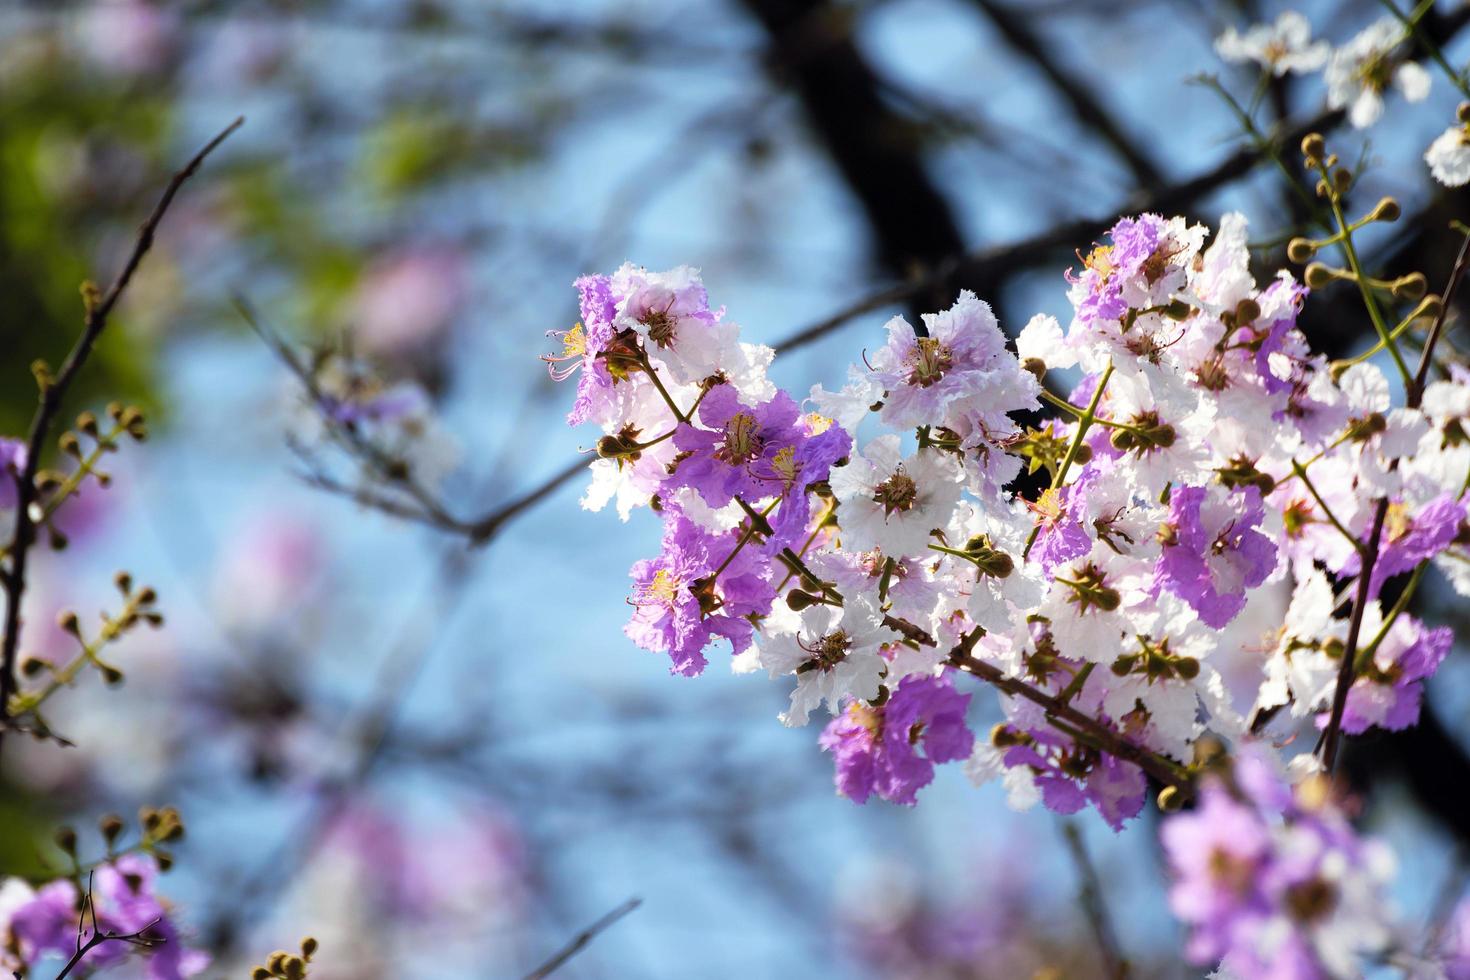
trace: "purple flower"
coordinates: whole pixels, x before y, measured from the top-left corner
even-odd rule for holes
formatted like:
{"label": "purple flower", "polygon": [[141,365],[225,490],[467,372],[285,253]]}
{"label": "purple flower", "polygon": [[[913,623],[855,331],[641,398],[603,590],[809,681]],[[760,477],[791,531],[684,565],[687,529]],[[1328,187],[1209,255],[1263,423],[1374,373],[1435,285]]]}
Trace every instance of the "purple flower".
{"label": "purple flower", "polygon": [[[1401,730],[1416,724],[1419,718],[1424,680],[1433,675],[1453,645],[1453,630],[1448,627],[1428,629],[1411,617],[1403,614],[1383,639],[1370,662],[1358,676],[1349,690],[1342,722],[1342,731],[1351,734],[1359,734],[1374,726],[1389,730]],[[1319,715],[1319,723],[1325,725],[1327,713]]]}
{"label": "purple flower", "polygon": [[[804,474],[797,473],[797,450],[805,435],[798,423],[800,409],[792,398],[781,390],[771,400],[754,407],[744,404],[734,387],[723,383],[710,390],[699,406],[698,419],[702,428],[681,424],[673,436],[676,447],[688,456],[679,463],[669,481],[670,488],[689,487],[695,489],[712,508],[728,505],[737,495],[750,501],[780,494]],[[842,453],[829,454],[828,466]]]}
{"label": "purple flower", "polygon": [[28,455],[26,443],[22,439],[0,437],[0,508],[10,508],[14,506],[17,498],[16,478],[25,470]]}
{"label": "purple flower", "polygon": [[549,335],[559,338],[563,345],[562,355],[543,355],[553,379],[562,381],[580,372],[575,400],[567,418],[568,425],[578,425],[604,412],[613,402],[616,379],[604,355],[613,346],[618,334],[614,323],[617,313],[617,304],[609,276],[594,275],[579,277],[574,284],[579,291],[582,322],[567,331],[551,331]]}
{"label": "purple flower", "polygon": [[668,515],[660,558],[637,561],[630,572],[634,585],[630,602],[636,610],[623,632],[639,646],[650,651],[669,653],[673,673],[696,677],[708,663],[702,651],[719,636],[731,642],[735,654],[749,647],[754,627],[748,617],[768,614],[775,592],[766,575],[771,564],[758,547],[748,544],[736,553],[739,531],[714,536],[674,511]]}
{"label": "purple flower", "polygon": [[1038,532],[1030,557],[1038,561],[1045,572],[1049,574],[1058,566],[1086,555],[1091,551],[1093,543],[1077,515],[1077,483],[1058,489],[1048,489],[1030,507],[1035,514]]}
{"label": "purple flower", "polygon": [[[147,976],[152,980],[180,980],[201,972],[210,962],[206,954],[186,948],[162,901],[153,892],[158,867],[150,857],[127,854],[97,868],[91,884],[97,924],[101,932],[127,935],[145,931],[156,943],[148,951]],[[9,926],[26,964],[51,956],[69,958],[76,950],[80,895],[74,883],[65,879],[51,882],[37,891],[34,900],[14,911]],[[137,948],[124,942],[102,942],[83,958],[82,964],[92,970],[118,963]],[[90,935],[91,913],[84,921]]]}
{"label": "purple flower", "polygon": [[1243,980],[1294,980],[1359,975],[1352,962],[1359,955],[1381,955],[1393,937],[1385,919],[1381,892],[1389,867],[1379,846],[1361,839],[1330,799],[1327,781],[1313,778],[1294,788],[1286,784],[1268,761],[1248,745],[1227,773],[1213,772],[1202,780],[1196,809],[1166,818],[1159,834],[1174,880],[1168,896],[1172,912],[1191,929],[1186,949],[1190,961],[1204,965],[1219,961],[1224,971]]}
{"label": "purple flower", "polygon": [[1091,802],[1111,828],[1117,831],[1141,811],[1147,791],[1147,783],[1142,771],[1135,765],[1080,745],[1045,724],[1008,734],[1010,744],[1001,758],[1007,768],[1025,766],[1031,770],[1033,780],[1047,808],[1059,814],[1074,814]]}
{"label": "purple flower", "polygon": [[[1270,365],[1271,355],[1286,352],[1295,365],[1307,352],[1304,339],[1296,329],[1296,316],[1310,291],[1288,275],[1277,279],[1258,295],[1258,305],[1263,311],[1276,310],[1280,315],[1268,322],[1264,322],[1264,317],[1247,327],[1254,336],[1245,342],[1247,349],[1254,349],[1253,360],[1255,369],[1267,393],[1274,395],[1292,390],[1294,386],[1291,378],[1279,378]],[[1290,340],[1292,349],[1286,350]]]}
{"label": "purple flower", "polygon": [[[1376,598],[1383,583],[1396,575],[1407,572],[1450,547],[1458,536],[1467,516],[1467,502],[1447,490],[1424,504],[1416,512],[1411,512],[1402,504],[1392,504],[1370,582],[1369,595]],[[1343,569],[1344,574],[1355,574],[1361,566],[1359,554],[1353,552]]]}
{"label": "purple flower", "polygon": [[1203,790],[1197,809],[1170,817],[1161,827],[1160,838],[1174,878],[1167,900],[1174,915],[1192,927],[1186,950],[1191,961],[1201,963],[1217,961],[1238,942],[1238,934],[1257,928],[1269,912],[1269,902],[1261,890],[1260,870],[1269,857],[1272,842],[1258,812],[1212,785]]}
{"label": "purple flower", "polygon": [[1166,527],[1164,546],[1156,568],[1156,582],[1192,606],[1205,624],[1217,629],[1225,627],[1245,606],[1247,589],[1261,585],[1275,568],[1277,555],[1273,541],[1257,529],[1265,513],[1259,490],[1253,486],[1231,493],[1218,488],[1182,487],[1172,491],[1170,499],[1170,519]]}
{"label": "purple flower", "polygon": [[823,749],[834,754],[837,791],[860,805],[874,794],[901,805],[915,805],[917,791],[934,780],[934,764],[967,759],[973,748],[974,737],[964,719],[971,695],[956,692],[947,677],[909,677],[900,682],[887,702],[877,708],[856,702],[829,724],[818,740]]}
{"label": "purple flower", "polygon": [[1128,287],[1141,279],[1147,280],[1152,272],[1150,261],[1168,242],[1168,223],[1156,214],[1144,214],[1134,218],[1124,218],[1117,222],[1109,232],[1111,245],[1098,247],[1088,258],[1082,274],[1070,278],[1083,288],[1083,295],[1077,306],[1077,319],[1082,322],[1121,320],[1129,308]]}
{"label": "purple flower", "polygon": [[896,428],[943,424],[956,429],[964,422],[981,425],[1000,436],[1013,427],[1005,417],[1008,412],[1035,407],[1036,381],[1006,348],[1005,339],[989,306],[967,290],[962,292],[953,307],[941,313],[923,315],[928,335],[921,338],[901,315],[888,322],[889,342],[872,356],[873,379],[886,390],[881,420]]}

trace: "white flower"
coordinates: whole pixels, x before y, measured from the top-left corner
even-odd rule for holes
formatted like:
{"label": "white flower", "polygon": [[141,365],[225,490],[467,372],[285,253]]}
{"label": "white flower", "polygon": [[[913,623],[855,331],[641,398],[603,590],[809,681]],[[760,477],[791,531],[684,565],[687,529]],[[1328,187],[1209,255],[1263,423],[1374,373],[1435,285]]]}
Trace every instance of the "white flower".
{"label": "white flower", "polygon": [[1047,596],[1036,611],[1049,620],[1051,636],[1058,652],[1068,658],[1111,665],[1123,651],[1123,636],[1131,631],[1129,620],[1120,610],[1125,600],[1125,586],[1121,577],[1108,569],[1108,558],[1114,554],[1105,545],[1098,543],[1089,556],[1056,567]]}
{"label": "white flower", "polygon": [[869,414],[871,407],[882,398],[882,387],[872,380],[870,374],[854,365],[848,365],[849,382],[836,392],[827,391],[820,385],[814,385],[811,389],[809,398],[821,414],[831,418],[850,434],[855,434],[862,420]]}
{"label": "white flower", "polygon": [[926,555],[931,530],[947,526],[961,497],[962,470],[954,460],[933,449],[919,450],[914,456],[902,457],[898,435],[885,435],[871,442],[845,466],[833,469],[830,482],[839,503],[839,517],[844,547],[863,552],[875,548],[890,556]]}
{"label": "white flower", "polygon": [[753,352],[746,352],[738,342],[739,327],[707,309],[705,292],[697,269],[685,265],[657,274],[626,263],[612,276],[614,292],[624,297],[617,310],[617,324],[620,329],[631,328],[643,338],[649,358],[665,367],[679,384],[693,383],[723,371],[742,378],[750,371]]}
{"label": "white flower", "polygon": [[1413,61],[1395,62],[1391,54],[1406,37],[1404,27],[1397,19],[1389,17],[1376,22],[1333,53],[1326,69],[1325,78],[1328,88],[1328,107],[1334,109],[1347,109],[1350,121],[1355,128],[1366,128],[1378,120],[1383,110],[1383,95],[1391,85],[1396,86],[1408,101],[1417,102],[1427,97],[1431,76],[1419,65]]}
{"label": "white flower", "polygon": [[[642,450],[636,460],[625,457],[596,459],[590,465],[592,480],[580,503],[585,510],[598,511],[615,499],[621,519],[627,521],[633,509],[645,505],[668,475],[668,466],[678,451],[672,439],[665,439]],[[639,441],[651,441],[667,432],[673,423],[669,408],[652,384],[643,383],[627,387],[623,395],[619,417],[602,426],[606,435],[630,437]],[[677,404],[691,405],[699,389],[692,387],[671,387],[670,392]],[[714,517],[700,521],[707,526],[714,526]]]}
{"label": "white flower", "polygon": [[1250,257],[1247,241],[1247,219],[1240,212],[1231,212],[1222,216],[1218,232],[1210,246],[1203,252],[1200,270],[1191,277],[1190,285],[1198,297],[1219,311],[1234,310],[1243,299],[1254,297],[1256,284],[1249,267]]}
{"label": "white flower", "polygon": [[1432,142],[1424,156],[1434,178],[1445,186],[1458,187],[1470,183],[1470,133],[1463,124],[1458,124],[1446,130]]}
{"label": "white flower", "polygon": [[1077,359],[1076,354],[1065,342],[1062,329],[1056,318],[1046,314],[1037,314],[1031,318],[1016,339],[1018,358],[1023,365],[1030,359],[1040,360],[1049,369],[1063,369],[1075,366]]}
{"label": "white flower", "polygon": [[793,728],[807,724],[810,712],[824,703],[830,712],[836,715],[844,699],[867,701],[877,697],[886,663],[878,651],[881,645],[897,637],[882,624],[882,614],[866,597],[848,597],[843,606],[815,605],[802,612],[799,628],[793,633],[775,636],[762,647],[761,661],[773,677],[795,673],[798,681],[792,693],[790,709],[781,716],[782,723]]}
{"label": "white flower", "polygon": [[1279,77],[1289,72],[1305,74],[1321,69],[1329,56],[1330,46],[1326,41],[1310,41],[1310,25],[1304,16],[1294,11],[1285,11],[1271,24],[1257,24],[1241,34],[1232,25],[1216,40],[1215,49],[1222,59],[1231,63],[1255,62]]}

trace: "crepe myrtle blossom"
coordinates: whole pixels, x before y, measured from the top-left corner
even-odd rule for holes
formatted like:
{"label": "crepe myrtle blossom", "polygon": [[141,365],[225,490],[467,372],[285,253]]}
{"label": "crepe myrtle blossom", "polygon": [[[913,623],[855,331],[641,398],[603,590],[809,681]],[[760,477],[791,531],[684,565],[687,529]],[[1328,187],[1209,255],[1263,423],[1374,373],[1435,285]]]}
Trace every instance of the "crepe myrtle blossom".
{"label": "crepe myrtle blossom", "polygon": [[1351,125],[1360,129],[1373,125],[1382,116],[1385,94],[1391,86],[1397,88],[1408,102],[1418,102],[1427,97],[1431,82],[1429,73],[1414,61],[1405,60],[1396,53],[1407,37],[1403,24],[1395,17],[1385,17],[1364,30],[1332,54],[1325,71],[1328,107],[1332,109],[1347,109]]}
{"label": "crepe myrtle blossom", "polygon": [[1437,137],[1427,149],[1424,158],[1434,179],[1448,187],[1460,187],[1470,182],[1470,121],[1470,102],[1460,107],[1461,119]]}
{"label": "crepe myrtle blossom", "polygon": [[923,315],[927,335],[920,337],[901,315],[888,321],[888,343],[871,357],[873,381],[885,390],[880,418],[884,424],[898,429],[926,425],[985,430],[1001,438],[1015,429],[1007,413],[1037,407],[1035,376],[1020,370],[1019,362],[1009,350],[990,307],[966,289],[952,308],[938,314]]}
{"label": "crepe myrtle blossom", "polygon": [[1121,653],[1122,638],[1130,629],[1130,622],[1122,610],[1125,600],[1137,598],[1136,586],[1142,579],[1142,567],[1117,556],[1105,544],[1097,543],[1087,555],[1073,559],[1055,568],[1046,595],[1035,612],[1047,620],[1050,636],[1060,654],[1071,659],[1109,664]]}
{"label": "crepe myrtle blossom", "polygon": [[[133,955],[146,957],[144,973],[150,980],[181,980],[201,973],[210,964],[208,955],[187,947],[165,904],[154,891],[159,867],[151,857],[128,853],[98,867],[91,879],[92,906],[99,931],[119,935],[141,934],[156,941],[144,950],[124,941],[101,942],[83,957],[80,964],[89,971],[114,966]],[[0,964],[17,972],[45,962],[63,963],[77,951],[79,940],[78,925],[83,896],[71,879],[56,879],[34,890],[15,878],[0,884]],[[84,919],[90,937],[92,911]]]}
{"label": "crepe myrtle blossom", "polygon": [[951,455],[932,449],[921,449],[909,456],[902,456],[898,435],[885,435],[870,442],[844,466],[836,468],[831,477],[832,490],[839,504],[839,519],[846,546],[862,550],[876,548],[891,556],[926,555],[932,531],[948,524],[962,495],[962,469]]}
{"label": "crepe myrtle blossom", "polygon": [[[971,749],[966,771],[1002,780],[1012,798],[1069,813],[1089,806],[1118,828],[1143,809],[1149,773],[1188,772],[1205,732],[1240,743],[1263,717],[1280,744],[1302,744],[1331,703],[1346,647],[1357,553],[1380,499],[1389,499],[1377,576],[1397,576],[1469,552],[1464,485],[1470,461],[1470,375],[1454,374],[1429,386],[1420,409],[1408,409],[1377,365],[1332,363],[1311,349],[1296,323],[1309,293],[1289,272],[1256,282],[1244,217],[1227,215],[1215,233],[1179,218],[1145,215],[1121,219],[1068,277],[1071,318],[1033,317],[1010,354],[987,307],[968,293],[916,333],[902,318],[889,321],[886,346],[849,371],[840,391],[814,388],[805,407],[770,384],[767,354],[749,355],[689,270],[654,275],[635,268],[583,283],[583,319],[620,345],[574,361],[576,370],[607,373],[591,420],[602,429],[590,498],[648,508],[665,526],[663,553],[635,566],[631,638],[669,656],[675,673],[698,674],[716,640],[730,641],[737,673],[762,670],[795,686],[783,722],[799,726],[823,705],[836,716],[823,735],[845,796],[910,800],[915,785],[882,783],[899,742],[886,733],[913,690],[947,702],[967,683],[954,668],[1030,689],[1001,698],[1002,730]],[[1345,730],[1406,724],[1415,716],[1424,681],[1442,661],[1447,635],[1373,603],[1364,612]],[[1056,414],[1016,419],[1048,371],[1076,367],[1081,376]],[[1280,609],[1266,630],[1223,632],[1276,581]],[[921,731],[912,751],[932,763],[940,757]],[[862,425],[878,431],[856,451],[850,438]],[[692,356],[678,354],[685,331],[695,338]],[[1073,721],[1042,705],[1064,700]],[[1025,468],[1040,487],[1013,480]]]}
{"label": "crepe myrtle blossom", "polygon": [[[666,485],[670,490],[688,486],[699,494],[710,507],[723,507],[739,496],[751,502],[792,492],[800,497],[809,484],[827,479],[830,466],[850,452],[852,442],[845,432],[821,417],[802,416],[799,406],[783,391],[760,404],[747,404],[730,384],[717,384],[704,395],[697,414],[699,425],[681,424],[672,437],[679,454]],[[805,528],[806,518],[794,504],[787,513],[798,515],[798,533]]]}
{"label": "crepe myrtle blossom", "polygon": [[1277,551],[1271,540],[1258,529],[1265,514],[1259,489],[1253,485],[1234,492],[1217,487],[1182,487],[1171,491],[1169,520],[1158,533],[1164,546],[1156,570],[1158,584],[1186,601],[1207,625],[1217,629],[1224,627],[1245,607],[1247,590],[1260,585],[1276,569]]}
{"label": "crepe myrtle blossom", "polygon": [[[1401,731],[1418,723],[1423,693],[1423,681],[1436,671],[1453,645],[1453,632],[1449,627],[1427,628],[1412,616],[1400,615],[1388,628],[1349,690],[1342,721],[1342,731],[1357,735],[1372,727]],[[1376,637],[1383,619],[1375,604],[1365,610],[1365,630]],[[1326,726],[1328,716],[1326,712],[1318,716],[1319,726]]]}
{"label": "crepe myrtle blossom", "polygon": [[833,755],[838,793],[860,804],[875,794],[896,804],[915,805],[917,791],[933,781],[935,764],[963,760],[970,756],[975,738],[964,720],[971,695],[957,692],[947,677],[906,677],[885,701],[875,707],[855,701],[825,727],[818,744]]}
{"label": "crepe myrtle blossom", "polygon": [[[1376,597],[1385,581],[1394,576],[1407,572],[1447,550],[1463,533],[1467,516],[1467,502],[1456,493],[1448,491],[1417,507],[1412,507],[1400,500],[1390,503],[1369,588],[1369,596]],[[1342,571],[1347,574],[1356,574],[1360,566],[1360,557],[1355,551],[1344,563]]]}
{"label": "crepe myrtle blossom", "polygon": [[692,677],[702,672],[707,663],[703,651],[719,637],[729,641],[737,655],[751,644],[753,628],[748,616],[760,616],[768,612],[775,592],[761,571],[765,561],[753,549],[737,548],[738,533],[713,535],[678,515],[672,515],[665,525],[662,553],[658,558],[638,561],[630,572],[634,585],[629,602],[635,610],[623,632],[641,648],[670,655],[671,672]]}
{"label": "crepe myrtle blossom", "polygon": [[781,715],[781,722],[790,727],[806,726],[811,711],[823,704],[835,715],[845,700],[870,701],[878,697],[885,664],[879,647],[898,640],[900,636],[884,624],[882,612],[864,597],[852,597],[839,607],[828,604],[815,605],[801,612],[793,631],[774,635],[760,647],[760,661],[773,678],[795,674],[796,682],[788,710]]}
{"label": "crepe myrtle blossom", "polygon": [[1216,51],[1223,60],[1234,63],[1254,62],[1277,77],[1290,73],[1305,74],[1319,71],[1326,63],[1332,47],[1325,41],[1311,41],[1310,25],[1304,16],[1294,11],[1284,11],[1274,23],[1254,25],[1241,34],[1233,25],[1217,38],[1215,44]]}
{"label": "crepe myrtle blossom", "polygon": [[543,355],[552,378],[559,382],[578,375],[576,398],[567,417],[568,424],[575,426],[590,420],[602,424],[610,420],[617,406],[616,385],[621,380],[626,380],[633,349],[619,344],[614,321],[617,314],[617,301],[612,291],[611,280],[608,276],[582,276],[574,284],[580,295],[580,309],[582,320],[567,331],[550,331],[549,335],[561,341],[564,350],[558,355]]}
{"label": "crepe myrtle blossom", "polygon": [[1203,243],[1206,229],[1179,218],[1165,219],[1153,213],[1119,220],[1109,232],[1110,244],[1096,246],[1084,259],[1081,273],[1068,272],[1075,318],[1067,337],[1080,356],[1101,345],[1126,353],[1137,353],[1143,350],[1133,337],[1128,337],[1140,314],[1150,310],[1150,316],[1173,310],[1175,296],[1188,282],[1188,269]]}
{"label": "crepe myrtle blossom", "polygon": [[1249,746],[1239,755],[1230,771],[1205,777],[1196,809],[1167,817],[1159,832],[1173,879],[1168,898],[1172,911],[1191,929],[1185,952],[1196,965],[1220,964],[1222,974],[1251,980],[1270,978],[1350,978],[1363,976],[1363,959],[1384,953],[1393,939],[1383,893],[1393,873],[1392,857],[1382,845],[1359,837],[1333,801],[1327,779],[1314,775],[1293,786],[1277,773],[1258,745]]}
{"label": "crepe myrtle blossom", "polygon": [[664,273],[653,273],[628,263],[612,275],[610,286],[617,299],[615,326],[620,330],[632,330],[641,338],[646,356],[667,370],[678,383],[693,383],[716,374],[739,353],[738,327],[723,320],[723,310],[710,310],[706,289],[696,269],[685,265]]}
{"label": "crepe myrtle blossom", "polygon": [[1012,805],[1023,809],[1037,799],[1053,812],[1064,815],[1076,813],[1091,803],[1111,829],[1119,830],[1142,810],[1148,787],[1143,773],[1138,767],[1073,740],[1050,727],[1040,715],[1023,706],[1008,722],[994,728],[989,745],[980,746],[966,768],[973,782],[982,782],[995,775],[1003,775],[1010,790]]}

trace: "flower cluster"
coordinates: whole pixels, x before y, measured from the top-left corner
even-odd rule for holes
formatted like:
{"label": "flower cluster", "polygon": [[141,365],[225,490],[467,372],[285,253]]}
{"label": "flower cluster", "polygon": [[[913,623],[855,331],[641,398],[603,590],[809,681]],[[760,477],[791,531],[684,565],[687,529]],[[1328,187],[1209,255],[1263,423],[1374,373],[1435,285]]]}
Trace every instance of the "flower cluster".
{"label": "flower cluster", "polygon": [[[1470,99],[1470,89],[1461,76],[1452,72],[1432,44],[1420,33],[1419,22],[1433,5],[1421,5],[1411,14],[1382,17],[1336,49],[1324,41],[1311,41],[1311,26],[1303,15],[1294,11],[1283,12],[1274,23],[1256,25],[1242,33],[1232,25],[1216,41],[1216,52],[1227,62],[1256,64],[1265,75],[1279,77],[1288,73],[1307,74],[1322,71],[1327,90],[1327,108],[1345,111],[1353,127],[1363,130],[1382,119],[1388,95],[1396,90],[1407,102],[1423,102],[1433,85],[1430,73],[1411,57],[1416,43],[1435,56],[1450,75],[1448,80]],[[1432,142],[1423,156],[1435,181],[1454,188],[1470,183],[1470,102],[1461,104],[1456,122]]]}
{"label": "flower cluster", "polygon": [[1264,754],[1242,751],[1227,773],[1213,773],[1203,782],[1197,809],[1168,818],[1159,832],[1174,880],[1168,897],[1172,911],[1191,928],[1186,951],[1192,961],[1202,964],[1220,962],[1222,976],[1315,978],[1359,976],[1356,956],[1386,954],[1395,943],[1382,892],[1393,871],[1393,857],[1384,845],[1358,837],[1331,798],[1327,779],[1315,776],[1293,787],[1280,776]]}
{"label": "flower cluster", "polygon": [[[670,657],[676,673],[699,674],[715,641],[729,640],[739,670],[763,669],[793,687],[784,723],[801,726],[823,706],[835,717],[820,740],[836,761],[841,793],[911,803],[938,763],[968,756],[971,776],[1005,775],[1012,797],[1068,813],[1092,803],[1115,828],[1142,809],[1147,782],[1137,763],[1107,744],[1118,738],[1168,767],[1186,768],[1201,733],[1241,738],[1253,717],[1325,724],[1350,629],[1328,581],[1357,577],[1377,498],[1387,513],[1355,655],[1359,663],[1341,724],[1344,731],[1405,727],[1417,718],[1422,683],[1444,657],[1451,637],[1375,600],[1385,581],[1464,553],[1469,447],[1460,428],[1470,400],[1463,376],[1430,385],[1421,408],[1391,407],[1389,380],[1366,361],[1338,371],[1310,350],[1294,323],[1308,291],[1287,271],[1260,287],[1248,269],[1244,218],[1227,214],[1218,231],[1148,214],[1122,220],[1068,277],[1074,316],[1068,328],[1045,316],[1027,323],[1012,354],[989,308],[970,293],[918,330],[899,316],[888,323],[888,341],[840,391],[812,390],[808,414],[764,377],[770,351],[745,345],[688,268],[658,275],[633,268],[580,281],[586,324],[566,334],[566,357],[581,374],[574,419],[602,427],[587,507],[652,505],[665,522],[662,553],[633,567],[631,639]],[[1004,699],[1005,721],[976,748],[950,674],[990,670],[1015,679],[1033,696]],[[1293,589],[1287,621],[1242,642],[1223,632],[1264,586]],[[1048,369],[1077,367],[1082,375],[1065,399],[1039,386]],[[1259,660],[1245,695],[1223,682],[1249,656]],[[870,417],[894,430],[854,448],[851,436]],[[1016,420],[1045,401],[1059,411],[1037,428]],[[1055,724],[1058,703],[1088,720],[1090,731]],[[1022,473],[1051,476],[1046,487],[1022,493]]]}
{"label": "flower cluster", "polygon": [[[970,292],[919,327],[895,316],[885,345],[851,368],[841,390],[812,389],[805,408],[766,379],[771,351],[744,343],[690,268],[657,274],[633,267],[579,280],[584,322],[567,333],[552,372],[580,378],[571,421],[601,428],[586,507],[651,508],[664,522],[661,554],[634,565],[629,638],[669,657],[676,674],[700,674],[711,646],[727,640],[737,672],[762,671],[790,686],[785,725],[805,725],[814,711],[832,715],[818,742],[833,757],[839,794],[912,805],[941,762],[962,761],[974,782],[1001,777],[1013,804],[1073,813],[1091,805],[1116,829],[1143,810],[1150,775],[1186,797],[1198,781],[1201,737],[1250,746],[1267,732],[1286,744],[1299,735],[1403,728],[1417,721],[1423,684],[1448,653],[1450,630],[1429,628],[1404,611],[1424,571],[1437,563],[1461,594],[1469,594],[1466,484],[1470,473],[1470,377],[1458,369],[1394,406],[1388,377],[1367,357],[1335,363],[1312,351],[1296,323],[1309,289],[1286,270],[1261,285],[1250,270],[1245,218],[1228,213],[1214,233],[1183,218],[1126,217],[1068,275],[1071,323],[1038,315],[1020,331],[1012,350],[989,308]],[[1205,959],[1250,946],[1265,955],[1320,956],[1313,929],[1355,921],[1347,903],[1307,907],[1314,875],[1346,873],[1369,859],[1338,818],[1273,789],[1270,800],[1235,786],[1205,791],[1201,813],[1170,824],[1184,882],[1223,873],[1184,841],[1229,818],[1250,830],[1251,861],[1266,861],[1280,834],[1316,848],[1276,878],[1251,872],[1240,915],[1194,920],[1188,898],[1213,885],[1180,884],[1181,916],[1201,926],[1193,950]],[[973,736],[961,672],[995,685],[1002,719],[986,740]],[[1247,614],[1255,596],[1289,595],[1285,622]],[[1044,386],[1071,368],[1074,382],[1065,397]],[[1293,763],[1299,777],[1321,763],[1305,755]],[[1323,154],[1315,136],[1305,152],[1322,167]]]}
{"label": "flower cluster", "polygon": [[209,964],[209,956],[185,946],[165,904],[154,891],[159,867],[153,856],[126,853],[98,866],[90,877],[90,890],[81,888],[70,878],[58,878],[35,888],[19,878],[0,880],[0,965],[11,971],[24,971],[42,963],[63,964],[96,937],[100,940],[81,956],[77,964],[87,972],[111,966],[140,951],[147,953],[147,976],[152,980],[179,980],[201,973]]}

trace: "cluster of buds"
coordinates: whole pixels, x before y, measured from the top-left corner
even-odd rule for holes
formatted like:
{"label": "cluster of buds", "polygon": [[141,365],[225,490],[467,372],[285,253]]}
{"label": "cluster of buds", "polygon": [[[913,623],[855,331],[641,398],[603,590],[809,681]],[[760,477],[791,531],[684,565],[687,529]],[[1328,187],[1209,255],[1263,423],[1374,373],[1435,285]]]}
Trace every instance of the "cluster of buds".
{"label": "cluster of buds", "polygon": [[315,938],[307,937],[301,941],[299,954],[278,949],[268,957],[264,965],[254,967],[251,974],[252,980],[301,980],[308,976],[308,967],[318,948],[318,943]]}

